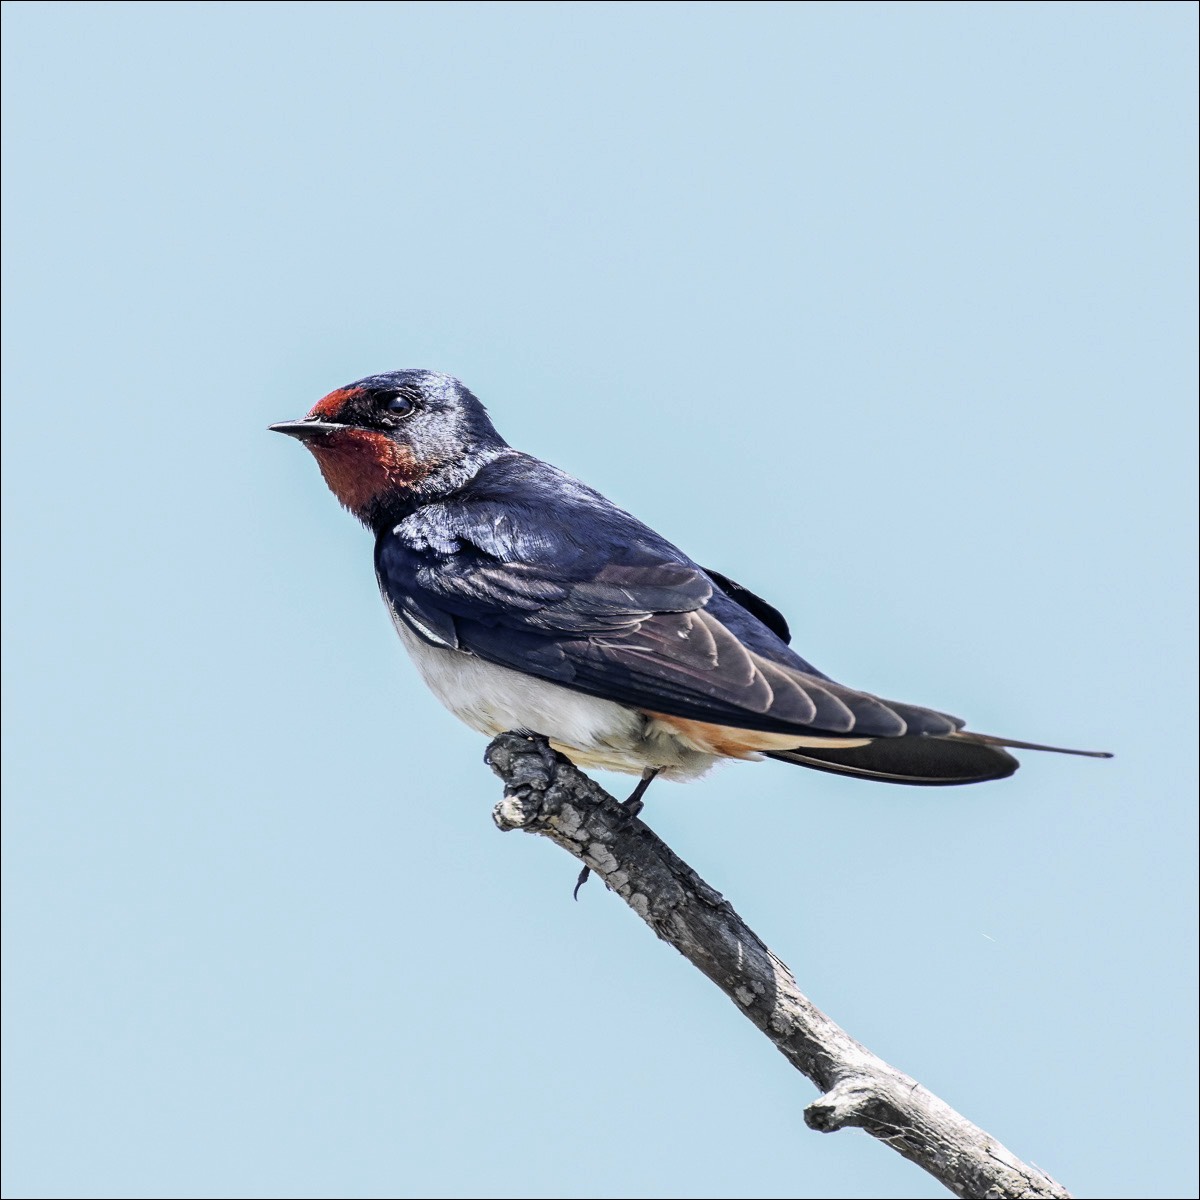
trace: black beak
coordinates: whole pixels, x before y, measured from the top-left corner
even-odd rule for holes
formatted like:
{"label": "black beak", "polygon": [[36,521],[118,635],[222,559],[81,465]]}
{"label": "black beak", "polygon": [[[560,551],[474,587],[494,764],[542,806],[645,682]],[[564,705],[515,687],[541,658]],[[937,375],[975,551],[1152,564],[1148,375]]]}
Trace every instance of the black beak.
{"label": "black beak", "polygon": [[269,431],[279,432],[292,437],[305,441],[345,429],[350,427],[342,424],[313,420],[302,420],[277,423],[268,427]]}

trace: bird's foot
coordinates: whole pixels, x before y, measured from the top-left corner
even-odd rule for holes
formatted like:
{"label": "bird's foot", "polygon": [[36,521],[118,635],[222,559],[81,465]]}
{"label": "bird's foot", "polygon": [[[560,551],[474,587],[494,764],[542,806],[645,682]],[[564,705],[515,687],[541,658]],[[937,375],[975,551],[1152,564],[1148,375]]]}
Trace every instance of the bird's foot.
{"label": "bird's foot", "polygon": [[[662,768],[646,768],[643,772],[640,780],[632,793],[626,800],[620,803],[620,807],[624,810],[630,819],[636,819],[645,807],[643,797],[650,784]],[[585,884],[591,873],[591,868],[585,865],[580,872],[573,890],[573,899],[577,900],[580,889]]]}
{"label": "bird's foot", "polygon": [[621,803],[621,807],[626,810],[630,817],[637,817],[644,809],[643,797],[650,784],[660,772],[662,768],[647,768],[643,771],[640,781],[627,799]]}

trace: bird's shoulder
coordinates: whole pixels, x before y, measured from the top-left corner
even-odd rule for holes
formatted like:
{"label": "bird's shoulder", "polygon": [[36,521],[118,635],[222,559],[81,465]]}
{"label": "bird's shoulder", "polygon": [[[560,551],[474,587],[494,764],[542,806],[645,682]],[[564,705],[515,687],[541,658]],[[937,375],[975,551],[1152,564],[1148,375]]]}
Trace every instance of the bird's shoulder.
{"label": "bird's shoulder", "polygon": [[521,564],[560,578],[581,581],[625,568],[647,581],[657,568],[673,581],[704,577],[706,597],[712,584],[705,572],[677,547],[596,490],[546,462],[521,452],[509,451],[484,466],[463,488],[434,502],[424,504],[378,537],[377,554],[400,559],[406,556],[461,569],[475,563]]}

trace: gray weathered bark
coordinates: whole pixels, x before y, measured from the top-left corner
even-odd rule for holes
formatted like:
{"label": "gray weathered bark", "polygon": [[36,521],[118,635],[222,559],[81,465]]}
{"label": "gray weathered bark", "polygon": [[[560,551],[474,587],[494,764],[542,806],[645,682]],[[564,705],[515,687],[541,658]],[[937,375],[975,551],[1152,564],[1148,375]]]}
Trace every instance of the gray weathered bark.
{"label": "gray weathered bark", "polygon": [[540,739],[509,733],[496,738],[487,749],[486,761],[505,782],[505,796],[493,812],[501,830],[521,829],[550,838],[588,866],[662,938],[702,970],[823,1094],[804,1111],[808,1127],[824,1133],[855,1125],[884,1142],[935,1177],[956,1196],[968,1198],[1069,1198],[1069,1192],[1038,1168],[1026,1164],[915,1081],[866,1050],[801,994],[789,970],[740,919],[730,904],[606,792]]}

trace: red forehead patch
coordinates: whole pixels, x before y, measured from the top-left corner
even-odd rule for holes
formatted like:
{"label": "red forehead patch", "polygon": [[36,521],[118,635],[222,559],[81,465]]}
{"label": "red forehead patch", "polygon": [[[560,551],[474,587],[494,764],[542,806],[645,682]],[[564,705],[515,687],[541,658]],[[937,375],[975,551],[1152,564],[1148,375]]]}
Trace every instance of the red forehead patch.
{"label": "red forehead patch", "polygon": [[365,390],[360,388],[342,388],[331,392],[320,400],[309,412],[306,419],[314,419],[335,420],[340,414],[344,406],[353,399],[362,395]]}

